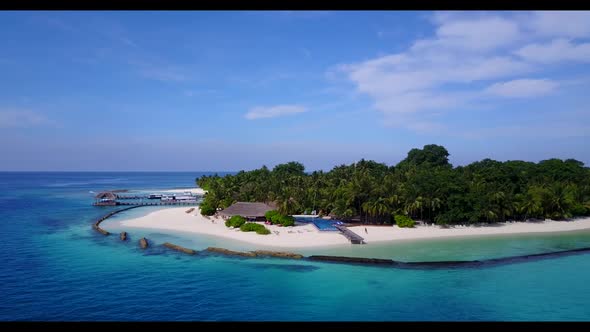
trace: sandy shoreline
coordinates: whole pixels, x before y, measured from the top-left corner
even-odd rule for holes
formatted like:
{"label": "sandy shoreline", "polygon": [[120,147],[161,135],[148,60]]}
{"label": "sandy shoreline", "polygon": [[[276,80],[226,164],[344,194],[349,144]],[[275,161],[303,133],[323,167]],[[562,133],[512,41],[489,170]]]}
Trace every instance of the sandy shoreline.
{"label": "sandy shoreline", "polygon": [[365,238],[366,242],[380,242],[396,240],[415,239],[421,239],[451,237],[479,236],[484,235],[504,235],[530,233],[540,233],[563,232],[590,229],[590,218],[584,218],[571,221],[557,221],[549,220],[537,222],[509,222],[486,226],[458,226],[446,228],[442,228],[438,226],[418,226],[414,228],[400,228],[396,226],[385,227],[381,226],[366,226],[367,234],[364,226],[349,227],[351,230]]}
{"label": "sandy shoreline", "polygon": [[[345,245],[351,245],[345,237],[336,232],[320,232],[314,225],[308,224],[291,227],[280,227],[272,225],[266,225],[271,231],[271,235],[259,235],[253,232],[243,232],[225,227],[223,219],[205,217],[200,214],[198,208],[187,214],[188,207],[178,207],[155,211],[141,217],[118,221],[107,222],[102,225],[107,231],[110,223],[117,223],[119,227],[132,228],[144,228],[210,235],[246,242],[266,247],[300,248]],[[561,232],[590,229],[590,218],[568,221],[520,222],[498,224],[493,226],[440,228],[439,226],[419,226],[410,229],[393,226],[357,226],[348,228],[363,237],[367,244],[389,241],[464,236],[491,235],[529,233]]]}
{"label": "sandy shoreline", "polygon": [[226,227],[223,219],[202,216],[197,207],[192,213],[185,213],[191,207],[176,207],[155,211],[141,217],[119,221],[105,222],[102,227],[109,230],[109,223],[117,223],[117,226],[127,228],[144,228],[210,235],[222,237],[269,247],[312,247],[329,245],[348,244],[347,240],[341,234],[320,232],[311,224],[292,227],[280,227],[273,225],[265,225],[272,231],[271,235],[260,235],[253,232],[244,232]]}

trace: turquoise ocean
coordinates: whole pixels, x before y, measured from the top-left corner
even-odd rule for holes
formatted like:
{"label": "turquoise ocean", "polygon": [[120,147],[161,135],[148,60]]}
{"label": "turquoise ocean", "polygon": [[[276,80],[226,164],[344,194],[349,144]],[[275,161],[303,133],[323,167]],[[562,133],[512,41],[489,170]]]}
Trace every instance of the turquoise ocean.
{"label": "turquoise ocean", "polygon": [[[121,242],[116,235],[106,237],[91,229],[92,220],[116,208],[92,206],[93,194],[107,189],[128,189],[134,191],[195,187],[195,177],[210,173],[72,172],[2,172],[0,178],[0,320],[71,321],[556,321],[590,321],[590,253],[478,268],[406,269],[265,258],[248,259],[208,255],[189,256],[167,250],[160,245],[167,241],[199,250],[213,245],[238,250],[253,249],[252,245],[213,237],[167,233],[145,229],[129,230],[131,241]],[[321,254],[384,258],[406,261],[476,260],[590,247],[590,230],[559,233],[404,241],[394,243],[298,250],[302,255]],[[121,213],[114,220],[142,215],[156,209],[148,207]],[[149,237],[153,245],[146,250],[138,249],[137,240],[143,236]],[[103,227],[109,229],[110,220]]]}

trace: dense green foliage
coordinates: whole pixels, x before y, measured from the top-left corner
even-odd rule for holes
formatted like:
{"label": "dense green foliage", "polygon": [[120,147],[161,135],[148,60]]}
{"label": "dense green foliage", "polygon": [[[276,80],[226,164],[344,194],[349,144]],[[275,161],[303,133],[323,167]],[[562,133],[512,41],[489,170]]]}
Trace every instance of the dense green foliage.
{"label": "dense green foliage", "polygon": [[285,215],[296,214],[312,210],[344,220],[368,223],[391,224],[395,222],[393,216],[397,214],[407,215],[413,219],[438,224],[474,223],[543,218],[561,219],[590,214],[590,169],[580,162],[572,159],[550,159],[539,162],[511,161],[502,162],[486,159],[465,166],[453,167],[448,161],[449,154],[443,146],[427,145],[422,149],[412,149],[404,160],[393,166],[365,160],[349,165],[339,165],[328,172],[318,171],[305,174],[303,164],[292,162],[278,165],[271,170],[265,167],[251,171],[241,171],[234,175],[223,176],[205,176],[197,179],[197,184],[208,191],[203,202],[215,208],[224,208],[237,201],[254,202],[276,202],[279,213]]}
{"label": "dense green foliage", "polygon": [[265,217],[268,222],[269,220],[272,224],[276,225],[289,226],[294,226],[295,224],[295,219],[291,216],[282,215],[281,213],[275,210],[270,210],[265,213]]}
{"label": "dense green foliage", "polygon": [[401,215],[397,214],[399,215],[395,215],[395,222],[398,227],[400,227],[411,228],[415,226],[415,221],[413,220],[409,217],[405,215]]}
{"label": "dense green foliage", "polygon": [[265,217],[267,221],[272,221],[273,217],[278,216],[276,215],[280,216],[280,213],[276,210],[270,210],[265,213]]}
{"label": "dense green foliage", "polygon": [[231,227],[238,228],[245,224],[246,222],[245,218],[236,215],[231,217],[227,220],[226,220],[225,224],[227,227]]}
{"label": "dense green foliage", "polygon": [[212,207],[209,203],[210,202],[203,202],[199,207],[201,214],[206,216],[210,216],[216,213],[216,208]]}
{"label": "dense green foliage", "polygon": [[245,224],[241,225],[240,230],[244,232],[249,232],[253,231],[259,234],[263,235],[267,235],[271,233],[269,229],[268,229],[263,225],[255,223],[243,223]]}
{"label": "dense green foliage", "polygon": [[283,226],[294,226],[295,224],[295,219],[291,216],[281,216],[279,220],[279,224],[280,224]]}

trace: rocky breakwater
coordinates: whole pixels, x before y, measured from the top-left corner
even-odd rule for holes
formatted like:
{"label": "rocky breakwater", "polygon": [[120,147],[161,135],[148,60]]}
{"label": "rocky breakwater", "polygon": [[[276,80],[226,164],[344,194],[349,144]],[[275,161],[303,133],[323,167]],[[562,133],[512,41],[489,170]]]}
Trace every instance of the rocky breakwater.
{"label": "rocky breakwater", "polygon": [[252,252],[242,252],[229,250],[224,248],[209,247],[205,250],[207,251],[221,254],[235,256],[251,257],[255,257],[258,256],[254,253]]}
{"label": "rocky breakwater", "polygon": [[102,234],[105,235],[105,236],[110,234],[109,232],[101,228],[100,228],[99,224],[95,224],[94,223],[93,228]]}
{"label": "rocky breakwater", "polygon": [[139,244],[141,249],[145,249],[147,248],[149,244],[148,245],[148,240],[144,237],[143,237],[139,240]]}
{"label": "rocky breakwater", "polygon": [[257,250],[252,252],[258,256],[267,256],[284,258],[295,259],[299,259],[303,258],[303,255],[289,252],[281,252],[262,250]]}
{"label": "rocky breakwater", "polygon": [[165,247],[178,251],[191,255],[193,255],[197,253],[197,251],[180,246],[167,242],[163,244]]}
{"label": "rocky breakwater", "polygon": [[393,265],[397,263],[390,259],[365,258],[361,257],[353,257],[333,256],[329,256],[313,255],[308,257],[309,260],[316,261],[334,262],[343,263],[363,264],[382,265]]}

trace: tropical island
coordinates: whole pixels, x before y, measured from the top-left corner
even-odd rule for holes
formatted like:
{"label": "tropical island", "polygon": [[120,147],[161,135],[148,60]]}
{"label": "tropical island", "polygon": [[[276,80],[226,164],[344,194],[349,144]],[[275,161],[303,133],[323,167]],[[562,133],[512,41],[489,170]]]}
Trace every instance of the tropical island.
{"label": "tropical island", "polygon": [[420,149],[412,149],[404,160],[393,166],[365,160],[349,165],[339,165],[328,172],[318,171],[306,173],[303,165],[297,162],[282,163],[270,170],[266,167],[224,176],[213,175],[200,177],[195,182],[204,192],[203,200],[197,209],[173,208],[153,212],[145,216],[119,222],[121,226],[149,228],[212,235],[255,244],[264,247],[318,247],[355,243],[350,239],[302,220],[337,220],[345,231],[358,235],[362,243],[461,236],[570,231],[590,228],[590,169],[577,160],[550,159],[537,163],[521,161],[500,162],[487,159],[464,166],[453,167],[448,160],[449,153],[443,146],[427,145]]}
{"label": "tropical island", "polygon": [[590,215],[590,169],[581,162],[573,159],[564,160],[556,159],[545,160],[538,163],[519,161],[500,162],[487,159],[464,166],[453,167],[448,160],[449,152],[441,145],[427,145],[420,149],[412,149],[404,160],[393,166],[365,160],[349,165],[340,165],[327,172],[315,171],[310,174],[306,173],[303,165],[295,161],[278,165],[271,170],[265,167],[251,171],[240,171],[236,175],[218,176],[205,176],[197,179],[197,185],[207,191],[200,210],[206,215],[213,215],[218,208],[226,208],[236,202],[276,202],[279,212],[289,215],[296,214],[307,214],[316,209],[320,215],[328,215],[338,219],[366,224],[395,224],[395,215],[404,215],[416,220],[442,225],[489,223],[535,219],[563,220],[574,217]]}

